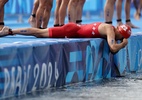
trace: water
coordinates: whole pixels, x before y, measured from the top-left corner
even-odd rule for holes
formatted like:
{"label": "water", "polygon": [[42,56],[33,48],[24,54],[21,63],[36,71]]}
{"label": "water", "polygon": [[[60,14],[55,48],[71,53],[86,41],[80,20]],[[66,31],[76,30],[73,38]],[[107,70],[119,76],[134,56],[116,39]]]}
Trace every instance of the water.
{"label": "water", "polygon": [[124,77],[117,78],[105,79],[95,82],[83,83],[74,84],[70,86],[65,87],[58,89],[51,89],[47,91],[43,91],[37,92],[30,94],[25,95],[23,96],[11,98],[8,99],[11,100],[141,100],[142,96],[141,94],[142,92],[142,74],[140,73],[136,73],[138,74],[128,74]]}

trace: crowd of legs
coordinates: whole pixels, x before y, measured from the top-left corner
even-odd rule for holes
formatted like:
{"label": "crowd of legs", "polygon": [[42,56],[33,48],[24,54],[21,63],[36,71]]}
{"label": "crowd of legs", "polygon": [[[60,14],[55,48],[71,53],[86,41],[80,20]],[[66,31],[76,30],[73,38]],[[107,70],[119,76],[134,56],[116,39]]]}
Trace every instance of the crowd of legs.
{"label": "crowd of legs", "polygon": [[[136,10],[134,17],[137,20],[139,20],[141,16],[142,2],[142,0],[106,0],[104,7],[104,15],[105,23],[109,24],[113,24],[112,20],[113,18],[115,8],[113,7],[116,7],[116,13],[117,19],[116,17],[117,24],[118,26],[124,23],[123,21],[122,23],[122,5],[124,1],[125,20],[125,23],[131,27],[132,28],[140,28],[132,24],[130,16],[131,6],[133,3]],[[56,5],[54,13],[54,27],[61,26],[63,26],[65,23],[65,19],[67,15],[68,21],[69,22],[73,22],[79,24],[81,24],[82,20],[82,14],[84,5],[86,0],[56,0]],[[33,6],[32,12],[30,17],[29,18],[28,22],[30,23],[31,27],[44,29],[48,27],[48,25],[51,15],[51,10],[53,6],[53,0],[35,0]],[[7,0],[0,0],[0,31],[4,26],[4,5],[9,1]]]}

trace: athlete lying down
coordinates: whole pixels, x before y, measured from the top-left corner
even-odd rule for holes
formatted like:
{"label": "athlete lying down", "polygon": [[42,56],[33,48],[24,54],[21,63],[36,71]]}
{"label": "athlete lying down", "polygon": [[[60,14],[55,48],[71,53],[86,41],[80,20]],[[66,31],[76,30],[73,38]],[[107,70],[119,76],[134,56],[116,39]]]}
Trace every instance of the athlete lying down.
{"label": "athlete lying down", "polygon": [[[128,38],[130,37],[131,33],[131,28],[127,25],[122,25],[118,27],[115,28],[114,26],[104,23],[97,22],[95,23],[83,25],[79,25],[74,23],[69,23],[61,27],[56,27],[43,29],[33,28],[24,28],[11,30],[10,28],[6,27],[3,28],[0,32],[0,36],[13,35],[17,34],[26,35],[31,35],[36,37],[45,38],[66,38],[64,37],[71,38],[103,38],[107,39],[107,41],[111,51],[112,52],[114,53],[119,51],[121,49],[126,46],[128,42],[127,39]],[[117,40],[121,40],[121,43],[117,43]]]}

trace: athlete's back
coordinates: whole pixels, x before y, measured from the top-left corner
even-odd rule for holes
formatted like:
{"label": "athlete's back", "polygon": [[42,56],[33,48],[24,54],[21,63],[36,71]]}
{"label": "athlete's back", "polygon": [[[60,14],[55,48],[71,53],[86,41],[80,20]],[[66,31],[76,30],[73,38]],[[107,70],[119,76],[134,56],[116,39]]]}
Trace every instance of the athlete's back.
{"label": "athlete's back", "polygon": [[97,38],[101,38],[101,36],[98,30],[98,28],[101,23],[102,22],[98,22],[94,23],[81,25],[81,29],[77,32],[79,37],[82,38],[95,38],[93,37]]}

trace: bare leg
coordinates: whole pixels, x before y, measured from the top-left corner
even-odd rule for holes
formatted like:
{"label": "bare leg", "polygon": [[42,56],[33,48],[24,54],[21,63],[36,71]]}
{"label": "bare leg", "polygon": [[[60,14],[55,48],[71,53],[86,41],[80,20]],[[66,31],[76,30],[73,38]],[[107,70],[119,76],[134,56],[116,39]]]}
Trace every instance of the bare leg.
{"label": "bare leg", "polygon": [[50,13],[52,8],[53,2],[53,0],[49,0],[46,5],[46,9],[45,9],[43,18],[42,23],[42,28],[47,28],[48,23],[50,18]]}
{"label": "bare leg", "polygon": [[136,11],[134,15],[134,18],[137,20],[141,19],[140,18],[138,13],[138,9],[139,3],[138,4],[137,0],[133,0],[134,8],[135,6]]}
{"label": "bare leg", "polygon": [[141,16],[142,4],[142,0],[140,0],[139,12]]}
{"label": "bare leg", "polygon": [[131,23],[130,18],[130,8],[131,0],[126,0],[125,4],[125,8],[126,20],[126,24],[130,26],[132,28],[140,28],[136,26]]}
{"label": "bare leg", "polygon": [[21,29],[16,29],[12,30],[13,34],[17,35],[16,34],[22,35],[33,36],[37,37],[46,38],[49,36],[48,33],[48,28],[46,29],[30,28],[19,28]]}
{"label": "bare leg", "polygon": [[109,24],[112,24],[112,20],[114,11],[114,7],[115,3],[116,0],[106,0],[106,3],[104,8],[104,12],[105,22]]}
{"label": "bare leg", "polygon": [[122,1],[124,0],[117,0],[116,8],[117,14],[117,26],[124,24],[122,22],[121,16],[122,10]]}
{"label": "bare leg", "polygon": [[79,0],[79,2],[77,8],[77,13],[76,22],[79,24],[81,24],[82,20],[82,13],[84,4],[86,0]]}
{"label": "bare leg", "polygon": [[28,21],[31,25],[32,27],[36,27],[36,14],[39,4],[39,0],[35,0],[34,5],[32,12],[32,14],[29,19]]}
{"label": "bare leg", "polygon": [[3,27],[4,25],[4,6],[8,0],[0,0],[0,31]]}
{"label": "bare leg", "polygon": [[79,0],[70,0],[68,7],[68,18],[69,22],[73,22],[76,23],[76,18],[77,20],[76,16],[77,18],[77,12],[76,11],[78,4]]}
{"label": "bare leg", "polygon": [[141,2],[139,2],[138,11],[138,16],[141,17],[142,4],[142,0],[138,0]]}
{"label": "bare leg", "polygon": [[142,0],[140,0],[140,12],[142,9]]}
{"label": "bare leg", "polygon": [[42,27],[41,26],[42,19],[43,17],[43,13],[47,5],[46,6],[47,2],[46,4],[47,0],[39,0],[39,6],[37,10],[36,17],[36,28]]}
{"label": "bare leg", "polygon": [[64,25],[64,23],[66,15],[66,11],[69,1],[70,0],[62,0],[62,1],[59,11],[59,23],[60,25]]}
{"label": "bare leg", "polygon": [[54,20],[55,18],[54,25],[55,26],[59,26],[59,11],[62,0],[56,0],[56,4],[55,13],[54,12],[55,17]]}

